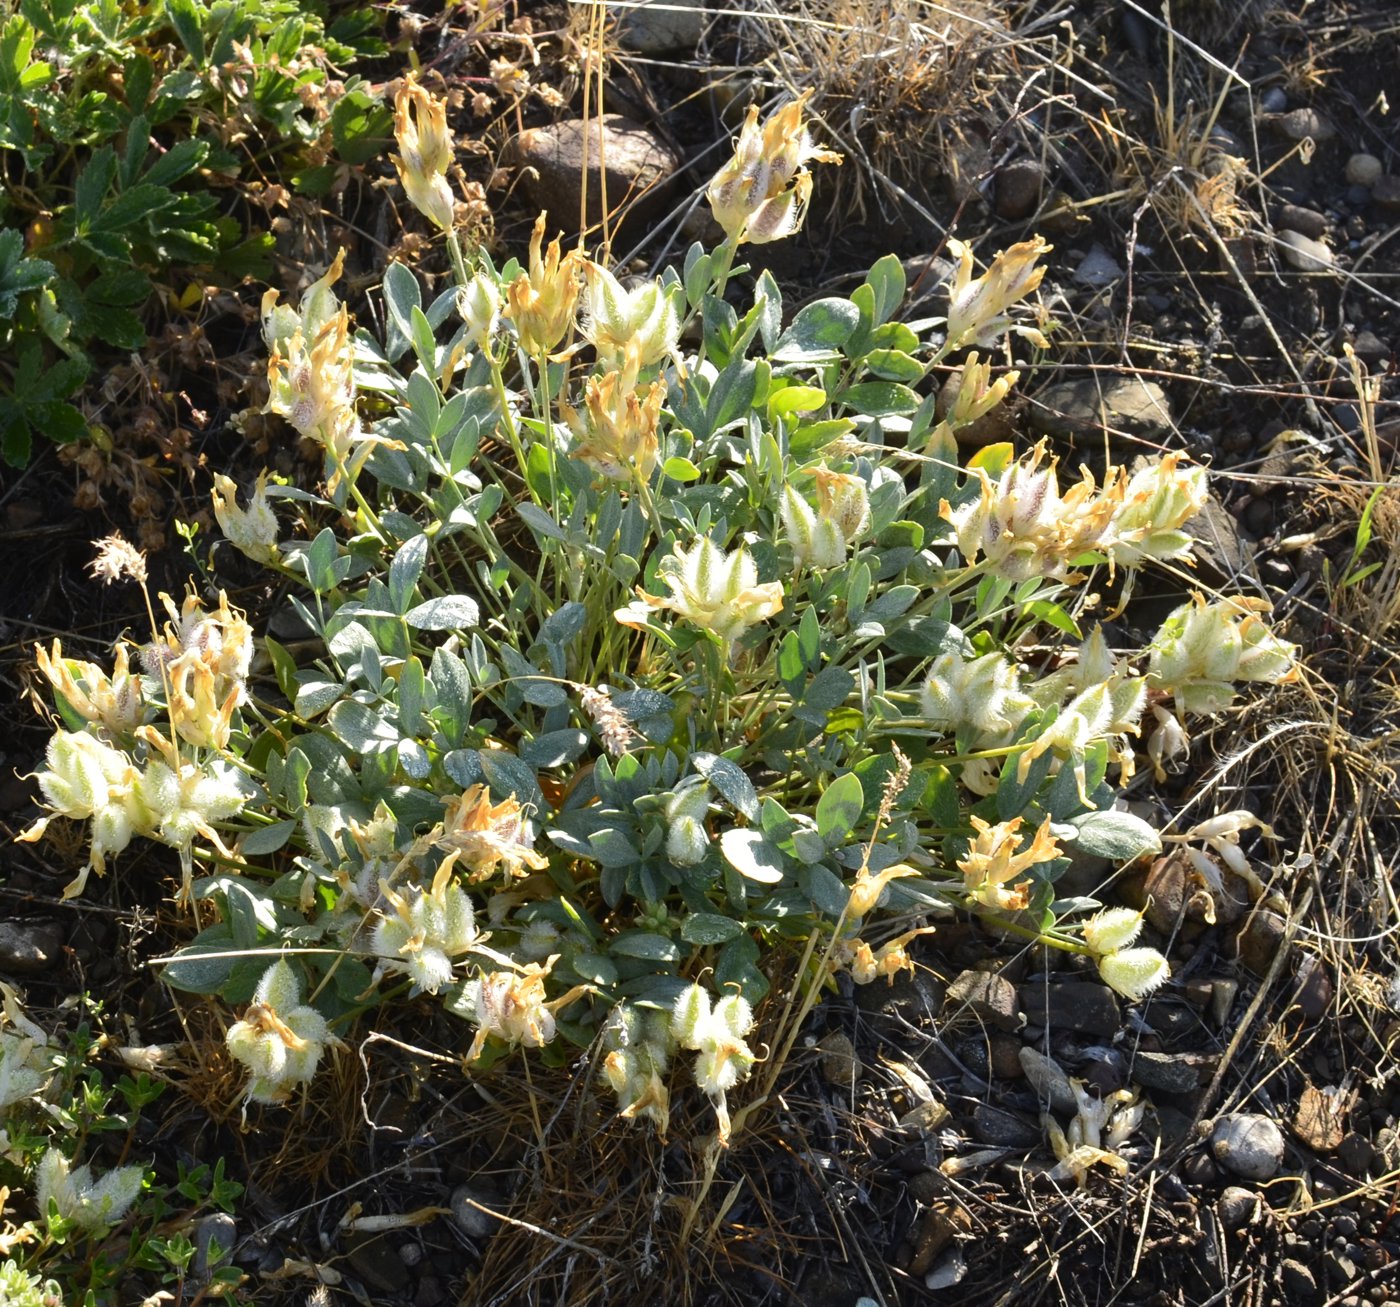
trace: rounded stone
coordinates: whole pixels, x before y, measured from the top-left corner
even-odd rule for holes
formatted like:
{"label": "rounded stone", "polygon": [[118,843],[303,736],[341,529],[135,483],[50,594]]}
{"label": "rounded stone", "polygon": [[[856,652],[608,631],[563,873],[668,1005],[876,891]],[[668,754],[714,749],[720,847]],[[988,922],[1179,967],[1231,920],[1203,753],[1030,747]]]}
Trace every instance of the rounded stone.
{"label": "rounded stone", "polygon": [[478,1239],[489,1238],[500,1225],[500,1219],[491,1211],[481,1210],[485,1208],[496,1209],[500,1200],[494,1193],[465,1184],[458,1187],[452,1194],[450,1200],[451,1220],[467,1236]]}
{"label": "rounded stone", "polygon": [[1345,179],[1349,184],[1370,188],[1383,175],[1383,165],[1380,159],[1368,153],[1358,152],[1349,157],[1345,170]]}
{"label": "rounded stone", "polygon": [[1259,108],[1262,113],[1282,113],[1287,107],[1287,96],[1283,88],[1275,86],[1268,88],[1260,95]]}
{"label": "rounded stone", "polygon": [[1298,231],[1285,229],[1277,233],[1276,242],[1283,259],[1294,268],[1307,272],[1328,271],[1333,265],[1333,252],[1322,242]]}
{"label": "rounded stone", "polygon": [[1371,197],[1375,204],[1384,209],[1391,210],[1400,209],[1400,176],[1393,174],[1386,174],[1377,179],[1371,188]]}
{"label": "rounded stone", "polygon": [[994,206],[997,216],[1007,221],[1020,221],[1030,216],[1040,202],[1044,181],[1044,170],[1038,160],[1028,158],[1013,161],[997,172],[994,185]]}
{"label": "rounded stone", "polygon": [[1254,1114],[1238,1113],[1225,1116],[1217,1121],[1211,1137],[1211,1151],[1219,1163],[1234,1174],[1247,1179],[1262,1181],[1270,1179],[1277,1174],[1282,1164],[1285,1145],[1284,1137],[1278,1126],[1269,1118]]}
{"label": "rounded stone", "polygon": [[1234,1231],[1242,1229],[1251,1224],[1257,1219],[1261,1209],[1261,1200],[1259,1195],[1252,1190],[1239,1186],[1231,1185],[1222,1192],[1217,1204],[1217,1211],[1223,1226],[1228,1230]]}

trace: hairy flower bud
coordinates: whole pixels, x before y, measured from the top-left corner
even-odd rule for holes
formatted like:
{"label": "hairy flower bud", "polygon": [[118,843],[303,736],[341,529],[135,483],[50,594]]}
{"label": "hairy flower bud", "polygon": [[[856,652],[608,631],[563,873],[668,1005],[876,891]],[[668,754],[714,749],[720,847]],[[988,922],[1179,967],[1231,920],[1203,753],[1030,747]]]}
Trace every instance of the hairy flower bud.
{"label": "hairy flower bud", "polygon": [[216,518],[225,538],[241,552],[255,561],[266,564],[278,562],[278,524],[275,514],[267,502],[266,491],[268,473],[265,469],[259,476],[247,509],[239,509],[236,500],[236,487],[231,478],[219,473],[214,474],[214,488],[211,497]]}

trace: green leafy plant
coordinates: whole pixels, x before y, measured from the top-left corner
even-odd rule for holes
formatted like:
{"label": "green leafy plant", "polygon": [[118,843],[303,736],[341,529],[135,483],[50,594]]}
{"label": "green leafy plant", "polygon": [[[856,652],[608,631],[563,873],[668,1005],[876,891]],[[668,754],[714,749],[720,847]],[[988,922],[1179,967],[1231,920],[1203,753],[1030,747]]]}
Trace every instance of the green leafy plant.
{"label": "green leafy plant", "polygon": [[[171,1232],[214,1209],[230,1211],[243,1190],[225,1176],[222,1159],[213,1167],[181,1168],[171,1185],[162,1184],[143,1162],[129,1162],[141,1113],[159,1098],[167,1086],[144,1072],[120,1075],[112,1085],[98,1062],[103,1042],[93,1033],[102,1011],[91,1003],[77,1027],[66,1034],[49,1032],[30,1017],[15,990],[0,984],[4,1004],[0,1022],[0,1135],[5,1141],[0,1177],[8,1192],[22,1197],[29,1216],[17,1225],[6,1219],[0,1238],[7,1260],[0,1268],[0,1301],[48,1307],[67,1301],[96,1305],[133,1301],[133,1275],[156,1273],[161,1284],[180,1285],[188,1278],[194,1249],[187,1236]],[[200,1289],[205,1299],[228,1302],[242,1275],[234,1268],[214,1266]],[[103,1136],[115,1136],[120,1147],[102,1148]]]}
{"label": "green leafy plant", "polygon": [[[934,917],[958,910],[1095,962],[1104,981],[1134,1001],[1168,979],[1166,959],[1138,941],[1140,916],[1055,890],[1073,852],[1124,864],[1160,846],[1152,825],[1116,805],[1136,766],[1133,739],[1148,713],[1157,766],[1185,746],[1188,720],[1227,707],[1239,682],[1288,679],[1293,656],[1246,600],[1198,598],[1170,617],[1148,648],[1113,650],[1102,628],[1082,630],[1111,575],[1189,556],[1206,474],[1173,456],[1062,487],[1045,448],[989,447],[960,467],[955,432],[1000,402],[1018,378],[993,373],[980,354],[1010,332],[1047,344],[1018,307],[1038,286],[1045,243],[1029,240],[997,256],[982,275],[962,243],[947,316],[904,323],[902,265],[882,258],[849,297],[824,297],[787,318],[774,279],[761,274],[746,305],[731,304],[740,250],[800,225],[813,149],[797,104],[760,127],[755,112],[711,188],[727,239],[636,289],[536,227],[526,265],[468,261],[448,232],[460,284],[429,301],[405,267],[384,270],[385,335],[353,334],[331,270],[293,307],[266,303],[270,407],[326,450],[324,494],[257,488],[247,509],[224,482],[215,503],[227,539],[297,585],[290,605],[324,650],[309,664],[265,638],[274,685],[250,677],[254,636],[241,613],[188,598],[142,650],[121,649],[113,671],[46,652],[40,660],[65,718],[39,782],[54,813],[90,821],[96,871],[140,835],[179,850],[188,897],[214,904],[216,917],[163,969],[166,982],[244,1008],[228,1035],[254,1102],[287,1103],[373,1008],[428,995],[464,1019],[465,1063],[477,1072],[521,1045],[556,1063],[597,1038],[622,1111],[666,1128],[678,1054],[716,1108],[718,1146],[743,1125],[763,1086],[732,1116],[728,1100],[758,1065],[749,1037],[764,1019],[770,1089],[805,1015],[842,969],[860,984],[897,974]],[[934,366],[961,356],[961,386],[946,412],[920,389]],[[275,495],[332,524],[286,539],[270,503]],[[136,552],[113,544],[108,568],[146,581]],[[429,168],[416,188],[434,204]]]}
{"label": "green leafy plant", "polygon": [[381,49],[369,11],[347,12],[328,26],[314,7],[292,1],[201,4],[195,0],[131,8],[106,1],[24,0],[0,28],[0,147],[21,165],[0,206],[0,341],[14,362],[0,372],[0,456],[22,467],[37,436],[63,443],[82,437],[86,423],[71,399],[91,371],[93,350],[136,351],[147,340],[143,309],[158,287],[168,288],[171,268],[201,269],[220,280],[266,271],[271,239],[266,233],[245,231],[235,181],[285,169],[301,174],[305,190],[326,189],[338,168],[372,159],[388,139],[389,114],[357,78],[331,88],[332,70]]}

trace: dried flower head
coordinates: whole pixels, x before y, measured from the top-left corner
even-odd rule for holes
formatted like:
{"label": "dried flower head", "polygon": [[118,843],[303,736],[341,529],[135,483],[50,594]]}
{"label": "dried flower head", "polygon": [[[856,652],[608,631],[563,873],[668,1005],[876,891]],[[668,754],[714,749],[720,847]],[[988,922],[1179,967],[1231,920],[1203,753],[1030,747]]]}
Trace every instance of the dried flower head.
{"label": "dried flower head", "polygon": [[144,585],[148,575],[145,556],[118,533],[114,533],[95,542],[97,555],[87,568],[90,575],[109,584],[125,577]]}
{"label": "dried flower head", "polygon": [[258,478],[247,509],[238,508],[235,484],[231,478],[219,473],[214,474],[214,487],[211,498],[216,519],[226,539],[236,548],[254,561],[274,565],[279,559],[277,518],[268,502],[266,491],[268,474],[265,469]]}
{"label": "dried flower head", "polygon": [[584,390],[584,409],[582,413],[566,404],[560,404],[566,421],[578,442],[571,453],[607,479],[647,483],[657,463],[659,449],[657,430],[666,391],[664,382],[654,381],[644,393],[638,389],[635,361],[630,360],[622,370],[587,379]]}
{"label": "dried flower head", "polygon": [[485,785],[472,785],[458,799],[446,800],[447,808],[441,831],[433,841],[439,848],[459,851],[462,863],[468,868],[467,883],[476,884],[488,879],[503,865],[507,879],[527,875],[529,870],[541,870],[548,866],[548,859],[535,851],[526,827],[525,812],[514,794],[494,806]]}
{"label": "dried flower head", "polygon": [[97,665],[78,659],[64,659],[60,640],[54,639],[51,654],[40,646],[36,647],[35,656],[39,670],[73,710],[88,721],[101,726],[110,735],[127,735],[140,723],[143,713],[140,678],[130,670],[130,647],[123,641],[116,646],[113,671],[110,676]]}

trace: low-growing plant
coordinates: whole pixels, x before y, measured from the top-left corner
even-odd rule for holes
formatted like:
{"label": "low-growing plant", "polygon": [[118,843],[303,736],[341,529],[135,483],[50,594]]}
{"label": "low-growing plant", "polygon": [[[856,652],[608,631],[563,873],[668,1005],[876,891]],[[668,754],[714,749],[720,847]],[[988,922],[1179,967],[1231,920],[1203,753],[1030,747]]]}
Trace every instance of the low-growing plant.
{"label": "low-growing plant", "polygon": [[[734,306],[742,248],[801,226],[815,159],[799,101],[762,126],[754,110],[708,194],[727,237],[635,287],[535,226],[526,265],[468,258],[447,232],[460,283],[428,301],[406,267],[384,269],[385,336],[354,331],[333,287],[340,260],[293,307],[264,302],[271,409],[326,450],[322,494],[257,485],[247,509],[224,480],[214,503],[227,540],[292,583],[291,609],[323,651],[309,663],[269,636],[262,641],[271,677],[254,676],[254,632],[225,598],[160,599],[169,619],[143,647],[119,646],[114,670],[41,652],[62,720],[39,781],[53,814],[91,823],[91,855],[70,896],[138,836],[176,848],[202,929],[162,970],[167,983],[245,1008],[227,1034],[254,1103],[287,1104],[374,1008],[427,994],[464,1019],[463,1064],[477,1074],[520,1045],[557,1065],[594,1040],[622,1112],[667,1129],[678,1057],[716,1107],[718,1145],[740,1128],[764,1088],[731,1115],[729,1099],[761,1064],[770,1087],[805,1015],[841,970],[861,984],[913,968],[913,942],[953,909],[1086,959],[1129,1001],[1166,981],[1167,960],[1138,941],[1140,914],[1057,893],[1056,882],[1076,853],[1125,863],[1160,846],[1152,825],[1118,805],[1145,717],[1158,768],[1186,747],[1191,720],[1225,709],[1240,683],[1294,677],[1292,654],[1248,599],[1191,597],[1144,648],[1115,649],[1095,617],[1110,583],[1156,563],[1188,561],[1207,475],[1175,454],[1062,484],[1047,447],[989,446],[960,466],[956,433],[1001,402],[1018,377],[987,360],[1009,331],[1046,348],[1022,306],[1041,281],[1047,245],[1037,237],[998,254],[982,274],[961,242],[947,316],[904,323],[902,265],[882,258],[849,297],[822,297],[789,317],[768,273]],[[401,107],[401,165],[414,204],[445,215],[432,161],[431,106]],[[924,387],[933,368],[959,355],[962,384],[946,413]],[[274,498],[327,523],[308,538],[284,537]],[[101,566],[146,584],[141,556],[116,544]]]}
{"label": "low-growing plant", "polygon": [[[66,1034],[48,1031],[27,1013],[16,991],[0,982],[0,1193],[28,1195],[28,1216],[17,1224],[7,1218],[25,1213],[8,1203],[0,1238],[0,1302],[25,1307],[61,1307],[62,1303],[92,1305],[133,1301],[133,1273],[162,1285],[182,1286],[191,1275],[194,1246],[184,1231],[201,1215],[216,1209],[230,1211],[242,1188],[225,1177],[224,1163],[187,1169],[182,1163],[172,1184],[162,1183],[143,1161],[131,1162],[140,1114],[167,1088],[144,1071],[122,1075],[111,1085],[97,1060],[104,1043],[93,1028],[102,1011],[91,1004],[75,1028]],[[242,1275],[235,1268],[219,1267],[215,1249],[198,1285],[204,1301],[229,1301]],[[92,1162],[103,1136],[118,1137],[120,1162],[99,1167]]]}
{"label": "low-growing plant", "polygon": [[0,151],[15,160],[17,177],[0,199],[0,341],[11,361],[0,373],[0,455],[13,466],[26,464],[35,435],[64,444],[85,434],[85,418],[72,399],[91,371],[93,350],[136,351],[147,341],[143,308],[158,287],[175,303],[184,289],[169,282],[172,267],[199,268],[215,279],[233,281],[268,270],[272,237],[246,228],[236,179],[295,173],[299,188],[316,195],[330,188],[339,169],[377,157],[390,136],[388,112],[363,80],[336,71],[383,47],[370,9],[346,11],[332,21],[303,1],[171,0],[164,5],[122,6],[106,0],[22,0],[0,29]]}

